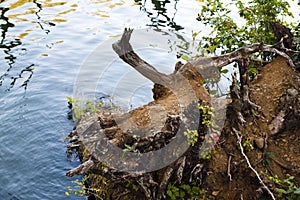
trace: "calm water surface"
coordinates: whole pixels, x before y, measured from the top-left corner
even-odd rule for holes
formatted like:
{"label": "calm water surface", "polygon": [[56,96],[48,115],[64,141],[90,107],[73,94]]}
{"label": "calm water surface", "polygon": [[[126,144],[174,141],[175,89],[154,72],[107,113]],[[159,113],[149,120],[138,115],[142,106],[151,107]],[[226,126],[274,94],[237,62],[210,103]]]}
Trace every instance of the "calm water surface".
{"label": "calm water surface", "polygon": [[66,118],[68,112],[66,96],[72,96],[74,83],[78,72],[85,58],[102,42],[109,38],[122,33],[124,27],[142,28],[153,27],[168,27],[190,36],[192,29],[198,25],[195,19],[200,6],[199,1],[185,0],[168,2],[150,1],[144,1],[139,5],[133,1],[115,1],[107,0],[103,1],[83,0],[47,0],[43,1],[27,0],[7,0],[0,3],[0,26],[1,30],[0,45],[0,138],[0,199],[9,200],[54,199],[85,199],[77,196],[65,197],[65,191],[75,178],[69,178],[65,176],[66,171],[78,165],[78,159],[68,159],[65,154],[66,148],[65,136],[72,130],[74,123]]}
{"label": "calm water surface", "polygon": [[[0,95],[0,199],[9,200],[54,199],[85,199],[77,196],[66,197],[65,192],[75,178],[69,178],[65,176],[66,171],[78,165],[78,159],[67,159],[66,154],[66,143],[64,139],[74,126],[73,122],[67,119],[68,110],[66,96],[72,96],[74,83],[78,72],[84,60],[100,43],[123,32],[124,27],[141,28],[168,28],[190,38],[192,29],[198,31],[201,27],[195,19],[201,5],[200,1],[194,0],[153,1],[95,0],[47,0],[43,1],[29,0],[2,0],[0,4]],[[157,52],[156,59],[162,58],[162,62],[167,62],[165,58]],[[107,84],[114,82],[114,76]]]}

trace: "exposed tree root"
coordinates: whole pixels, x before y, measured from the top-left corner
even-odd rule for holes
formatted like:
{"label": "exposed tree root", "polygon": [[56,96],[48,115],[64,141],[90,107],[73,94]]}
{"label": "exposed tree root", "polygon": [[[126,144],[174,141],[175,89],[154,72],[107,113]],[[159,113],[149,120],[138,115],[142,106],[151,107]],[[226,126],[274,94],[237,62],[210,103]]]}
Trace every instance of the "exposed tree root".
{"label": "exposed tree root", "polygon": [[[123,190],[121,194],[110,194],[125,199],[148,199],[158,200],[167,198],[166,191],[170,183],[179,186],[183,184],[201,184],[205,176],[209,174],[204,164],[206,162],[199,154],[199,149],[213,146],[216,142],[210,136],[204,135],[209,129],[202,124],[203,120],[198,109],[198,101],[210,106],[213,99],[201,84],[203,79],[218,76],[218,69],[233,62],[237,62],[239,67],[241,88],[239,87],[237,78],[233,75],[233,83],[230,89],[231,101],[226,111],[232,116],[225,122],[231,126],[236,138],[240,151],[248,166],[254,173],[259,182],[272,198],[275,199],[274,194],[251,164],[249,159],[245,153],[242,143],[243,134],[237,127],[247,126],[247,119],[252,116],[253,112],[263,112],[262,106],[250,100],[250,87],[248,74],[250,55],[257,52],[270,52],[275,53],[285,58],[291,67],[294,67],[293,61],[287,54],[290,50],[283,47],[283,39],[276,45],[254,44],[224,55],[207,58],[199,58],[183,65],[178,64],[173,74],[167,75],[159,72],[152,66],[140,58],[134,51],[129,41],[133,30],[125,29],[121,39],[112,46],[122,60],[130,65],[142,75],[153,82],[155,86],[153,90],[155,101],[120,116],[108,114],[104,111],[92,119],[82,120],[74,132],[70,135],[71,139],[68,148],[71,153],[74,148],[78,150],[82,156],[83,164],[67,172],[68,177],[80,174],[91,174],[104,177],[118,187],[115,191]],[[105,135],[105,141],[124,150],[129,146],[127,150],[133,153],[140,154],[159,150],[165,147],[177,137],[181,136],[177,133],[180,127],[191,127],[199,132],[199,137],[194,146],[190,146],[184,154],[179,156],[177,160],[165,167],[151,172],[141,173],[143,172],[132,173],[115,169],[106,165],[93,154]],[[230,182],[234,182],[234,173],[239,167],[231,154],[225,162],[225,175]],[[269,124],[272,136],[282,129],[283,123],[278,122],[286,115],[287,111],[282,114],[278,114],[273,123]],[[130,188],[123,189],[119,184],[132,183],[139,185],[137,191]],[[163,124],[158,125],[158,123],[149,124],[152,118]],[[211,139],[211,143],[202,143],[203,139]],[[142,136],[136,137],[139,132]],[[265,149],[268,141],[265,141]],[[212,194],[217,195],[218,191]]]}

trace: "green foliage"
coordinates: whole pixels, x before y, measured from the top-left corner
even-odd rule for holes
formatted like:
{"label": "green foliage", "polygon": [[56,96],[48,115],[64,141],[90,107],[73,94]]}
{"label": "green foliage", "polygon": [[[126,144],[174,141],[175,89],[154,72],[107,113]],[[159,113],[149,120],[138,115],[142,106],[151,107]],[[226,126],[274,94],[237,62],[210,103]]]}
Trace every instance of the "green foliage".
{"label": "green foliage", "polygon": [[268,176],[269,180],[273,181],[278,187],[276,190],[278,197],[283,200],[296,200],[300,199],[300,187],[297,187],[293,181],[293,180],[295,177],[294,176],[290,176],[289,178],[282,180],[279,179],[277,175],[273,176]]}
{"label": "green foliage", "polygon": [[126,188],[130,188],[137,192],[139,189],[140,188],[139,185],[135,184],[131,181],[130,181],[126,184]]}
{"label": "green foliage", "polygon": [[272,158],[276,157],[275,156],[275,153],[273,152],[266,152],[264,160],[264,164],[268,165],[272,162]]}
{"label": "green foliage", "polygon": [[[283,22],[284,17],[288,16],[292,16],[292,13],[288,11],[290,6],[287,1],[281,0],[251,0],[249,1],[233,0],[229,3],[225,4],[226,1],[216,0],[207,0],[205,5],[204,5],[198,18],[201,21],[212,28],[210,35],[203,38],[203,42],[199,44],[204,47],[209,53],[215,53],[218,48],[221,50],[221,54],[233,51],[240,47],[254,43],[258,43],[261,42],[269,44],[273,44],[277,42],[269,22]],[[234,12],[230,10],[237,10],[240,18],[239,22],[245,22],[237,24],[230,15]]]}
{"label": "green foliage", "polygon": [[[212,120],[211,120],[214,111],[212,107],[205,105],[198,105],[199,110],[201,111],[201,115],[202,123],[205,127],[210,128],[212,124]],[[188,130],[184,132],[184,134],[187,138],[189,145],[190,143],[192,147],[193,146],[197,143],[199,138],[199,134],[197,130],[189,130],[188,128]]]}
{"label": "green foliage", "polygon": [[202,116],[202,124],[206,126],[208,129],[212,124],[212,123],[211,119],[213,115],[214,109],[212,107],[205,105],[206,106],[200,105],[198,107],[199,109],[202,113],[201,118]]}
{"label": "green foliage", "polygon": [[186,55],[181,55],[181,59],[185,60],[185,61],[189,60],[189,57]]}
{"label": "green foliage", "polygon": [[212,156],[216,151],[212,149],[205,149],[200,152],[200,157],[205,160],[207,160],[211,159]]}
{"label": "green foliage", "polygon": [[256,78],[259,72],[259,70],[255,67],[253,63],[251,63],[248,71],[249,75],[249,78],[250,76],[252,80]]}
{"label": "green foliage", "polygon": [[71,182],[76,184],[73,188],[70,186],[66,187],[69,189],[65,193],[66,196],[70,196],[71,193],[75,195],[84,196],[94,194],[92,195],[99,196],[96,194],[100,194],[102,190],[94,188],[90,188],[86,187],[85,181],[86,182],[88,178],[88,176],[84,176],[80,182],[77,178],[75,181],[73,181]]}
{"label": "green foliage", "polygon": [[243,143],[242,145],[245,150],[248,151],[252,150],[253,148],[252,143],[251,145],[251,140],[250,139],[246,139]]}
{"label": "green foliage", "polygon": [[74,98],[70,96],[67,96],[68,104],[69,109],[71,109],[71,111],[70,115],[73,115],[75,118],[75,120],[79,120],[83,115],[87,113],[92,113],[90,114],[96,113],[99,111],[103,104],[104,103],[100,102],[96,104],[93,102],[88,100],[87,102],[86,100],[85,106],[82,108],[79,107],[80,100],[74,100]]}
{"label": "green foliage", "polygon": [[199,200],[204,199],[206,192],[203,188],[201,188],[194,183],[190,184],[192,185],[183,184],[176,186],[170,183],[169,182],[167,189],[167,194],[171,199],[172,200]]}
{"label": "green foliage", "polygon": [[184,132],[184,134],[187,138],[188,142],[191,146],[194,146],[198,141],[199,135],[197,130],[189,130],[188,128],[188,130]]}
{"label": "green foliage", "polygon": [[128,152],[132,150],[131,149],[132,147],[130,145],[126,144],[125,143],[123,150],[124,152]]}
{"label": "green foliage", "polygon": [[68,106],[71,110],[72,109],[74,102],[74,101],[73,97],[69,96],[66,97],[68,101]]}
{"label": "green foliage", "polygon": [[[300,22],[296,29],[296,33],[294,38],[295,48],[298,52],[295,53],[293,59],[298,62],[300,62]],[[300,68],[300,66],[297,67]]]}

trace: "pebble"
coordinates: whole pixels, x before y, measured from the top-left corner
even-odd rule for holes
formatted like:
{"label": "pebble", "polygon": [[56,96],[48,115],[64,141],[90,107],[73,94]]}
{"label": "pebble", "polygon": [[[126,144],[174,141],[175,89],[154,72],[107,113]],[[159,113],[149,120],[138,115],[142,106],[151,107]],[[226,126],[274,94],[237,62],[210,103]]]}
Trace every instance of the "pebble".
{"label": "pebble", "polygon": [[298,91],[296,89],[292,88],[291,88],[287,90],[287,93],[293,97],[296,97],[298,95]]}
{"label": "pebble", "polygon": [[263,149],[264,145],[264,138],[257,138],[255,139],[254,140],[256,145],[259,149]]}
{"label": "pebble", "polygon": [[285,143],[288,141],[286,139],[282,139],[282,142]]}
{"label": "pebble", "polygon": [[213,191],[212,194],[214,196],[218,196],[218,195],[220,191]]}

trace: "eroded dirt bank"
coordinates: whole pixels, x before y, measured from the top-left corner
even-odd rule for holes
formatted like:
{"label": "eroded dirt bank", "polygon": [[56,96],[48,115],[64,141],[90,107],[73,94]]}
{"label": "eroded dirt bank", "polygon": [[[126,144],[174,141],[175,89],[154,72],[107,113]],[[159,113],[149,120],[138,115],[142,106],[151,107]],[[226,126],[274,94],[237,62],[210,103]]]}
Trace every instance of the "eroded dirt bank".
{"label": "eroded dirt bank", "polygon": [[[277,199],[284,198],[284,194],[278,193],[278,188],[288,192],[291,186],[286,180],[294,176],[294,179],[290,179],[294,185],[293,191],[286,194],[295,199],[300,198],[294,192],[300,184],[300,74],[290,67],[285,58],[279,57],[262,68],[256,80],[252,81],[247,89],[249,99],[253,104],[249,104],[250,108],[244,110],[240,108],[241,104],[235,102],[243,102],[238,95],[233,95],[234,88],[238,88],[237,84],[232,86],[232,101],[226,110],[227,116],[224,126],[209,157],[203,158],[196,152],[201,144],[201,134],[198,142],[176,161],[163,169],[143,174],[133,175],[117,171],[102,164],[101,160],[97,160],[90,151],[94,146],[87,147],[90,143],[82,145],[80,138],[91,137],[97,138],[97,134],[102,130],[111,143],[123,149],[131,147],[130,151],[137,152],[145,152],[154,151],[164,147],[175,137],[178,126],[178,104],[176,96],[163,88],[158,91],[156,100],[131,112],[130,116],[140,126],[146,126],[148,122],[149,108],[155,108],[155,104],[165,105],[170,116],[159,134],[154,136],[146,135],[146,139],[138,139],[121,131],[117,126],[116,122],[107,111],[103,111],[87,117],[81,121],[74,131],[70,135],[72,147],[77,149],[82,160],[85,164],[75,170],[67,172],[69,176],[85,173],[88,177],[87,184],[90,189],[90,199],[218,199]],[[198,98],[208,100],[209,95],[199,83],[202,79],[201,75],[193,73],[186,73],[188,78]],[[198,131],[205,132],[205,128],[200,123]],[[193,110],[186,109],[186,115],[193,114]],[[155,113],[162,118],[167,117],[159,115],[160,109]],[[194,190],[188,189],[187,185],[191,186]]]}

